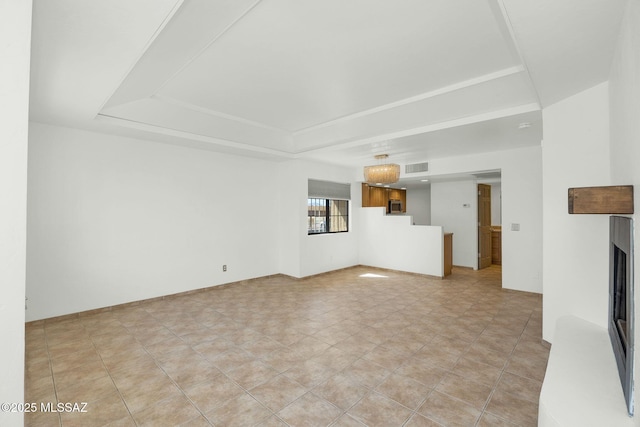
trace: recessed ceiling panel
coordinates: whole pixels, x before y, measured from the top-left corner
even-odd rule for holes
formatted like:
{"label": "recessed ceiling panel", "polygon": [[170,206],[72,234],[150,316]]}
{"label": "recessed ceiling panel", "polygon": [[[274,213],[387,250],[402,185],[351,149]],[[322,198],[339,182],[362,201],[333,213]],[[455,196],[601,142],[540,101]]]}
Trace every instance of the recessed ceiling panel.
{"label": "recessed ceiling panel", "polygon": [[474,0],[406,0],[398,2],[364,0],[303,2],[296,0],[262,1],[162,87],[158,94],[200,107],[289,131],[296,131],[350,114],[400,100],[512,66],[518,65],[503,37],[487,2]]}
{"label": "recessed ceiling panel", "polygon": [[[542,115],[540,110],[520,114],[429,132],[421,133],[409,136],[385,141],[354,145],[347,147],[329,147],[304,154],[304,157],[320,161],[328,161],[339,162],[348,166],[361,166],[371,162],[375,154],[384,153],[389,154],[390,161],[402,164],[424,162],[435,159],[487,152],[499,151],[534,146],[539,146],[542,140]],[[340,152],[338,156],[336,149]]]}
{"label": "recessed ceiling panel", "polygon": [[529,109],[539,109],[523,72],[506,75],[502,78],[489,80],[481,83],[389,109],[339,122],[296,135],[294,140],[296,148],[299,152],[316,149],[328,145],[327,140],[334,144],[347,144],[351,142],[371,138],[394,138],[424,132],[426,128],[449,128],[455,125],[479,121],[506,115],[511,115],[525,106]]}

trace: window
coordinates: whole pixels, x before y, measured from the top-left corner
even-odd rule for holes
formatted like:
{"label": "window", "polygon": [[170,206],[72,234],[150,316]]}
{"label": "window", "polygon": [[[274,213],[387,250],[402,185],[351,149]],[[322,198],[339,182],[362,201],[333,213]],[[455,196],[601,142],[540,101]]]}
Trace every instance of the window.
{"label": "window", "polygon": [[342,200],[318,198],[308,198],[308,234],[336,233],[348,231],[348,200]]}
{"label": "window", "polygon": [[308,234],[318,234],[348,232],[349,224],[349,212],[350,184],[345,184],[326,181],[308,179]]}

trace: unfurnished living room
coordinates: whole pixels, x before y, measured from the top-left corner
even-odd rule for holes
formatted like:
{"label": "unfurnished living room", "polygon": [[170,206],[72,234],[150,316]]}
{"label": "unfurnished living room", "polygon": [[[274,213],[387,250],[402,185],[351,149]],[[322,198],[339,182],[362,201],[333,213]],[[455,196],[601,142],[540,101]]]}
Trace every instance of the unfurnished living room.
{"label": "unfurnished living room", "polygon": [[0,329],[6,346],[0,354],[0,426],[61,426],[640,426],[633,384],[636,379],[634,271],[639,268],[635,202],[640,179],[640,0],[401,0],[305,1],[283,0],[7,0],[0,5],[0,111]]}

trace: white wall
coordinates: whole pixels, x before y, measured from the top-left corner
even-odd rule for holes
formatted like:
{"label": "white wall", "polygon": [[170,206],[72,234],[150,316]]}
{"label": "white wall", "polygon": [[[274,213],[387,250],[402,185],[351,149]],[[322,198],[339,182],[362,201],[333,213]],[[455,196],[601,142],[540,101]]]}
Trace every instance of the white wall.
{"label": "white wall", "polygon": [[[278,212],[277,199],[277,163],[225,155],[164,144],[33,123],[30,130],[27,267],[28,320],[40,319],[277,273]],[[228,265],[228,272],[222,272],[222,264]]]}
{"label": "white wall", "polygon": [[[629,1],[621,29],[620,37],[611,70],[609,87],[610,117],[610,143],[612,184],[627,185],[634,185],[635,210],[638,211],[638,200],[640,200],[640,167],[638,166],[640,158],[640,94],[640,27],[640,1]],[[634,219],[634,242],[635,296],[636,318],[635,342],[640,343],[640,317],[638,313],[640,309],[640,235],[640,214],[631,215]],[[640,382],[640,351],[636,350],[635,355],[635,384]],[[640,408],[640,393],[635,393],[635,407]]]}
{"label": "white wall", "polygon": [[[0,402],[24,402],[24,321],[26,242],[27,155],[28,140],[29,78],[32,5],[30,1],[10,0],[0,3],[0,69],[0,162],[0,251],[0,331],[3,341],[3,348],[0,352]],[[12,413],[0,411],[0,425],[22,425],[24,415],[18,412]]]}
{"label": "white wall", "polygon": [[[543,203],[541,151],[540,146],[528,149],[503,152],[501,192],[502,196],[502,255],[503,287],[523,291],[543,293],[542,279],[542,249],[543,237],[542,209]],[[515,231],[510,227],[514,224],[518,224],[519,230]]]}
{"label": "white wall", "polygon": [[464,180],[466,181],[436,182],[431,183],[431,195],[432,203],[431,216],[433,225],[442,226],[445,232],[453,232],[453,265],[477,269],[477,255],[478,251],[477,226],[477,185],[475,180]]}
{"label": "white wall", "polygon": [[280,164],[278,168],[278,186],[280,190],[278,194],[278,241],[277,248],[279,256],[278,260],[279,272],[294,277],[301,277],[301,247],[303,235],[307,233],[306,224],[306,212],[301,211],[306,208],[308,184],[300,162],[291,161]]}
{"label": "white wall", "polygon": [[544,223],[543,242],[543,282],[544,286],[543,299],[544,340],[551,341],[556,321],[562,315],[571,314],[605,327],[608,305],[608,215],[568,215],[568,188],[575,187],[610,185],[608,83],[603,83],[557,103],[543,110],[544,133],[543,154],[543,219]]}
{"label": "white wall", "polygon": [[412,216],[404,215],[386,215],[384,207],[370,207],[366,208],[358,208],[361,228],[359,247],[359,264],[442,277],[444,272],[443,261],[443,227],[412,225]]}
{"label": "white wall", "polygon": [[420,188],[406,189],[406,196],[407,201],[406,206],[406,214],[412,216],[415,225],[431,225],[431,188],[429,184]]}
{"label": "white wall", "polygon": [[[280,246],[280,259],[279,263],[282,273],[295,277],[303,277],[352,266],[358,265],[358,230],[357,209],[361,204],[361,195],[360,184],[355,182],[354,169],[310,161],[292,160],[279,166],[279,181],[283,208],[279,214]],[[351,184],[350,223],[349,232],[343,233],[316,235],[308,235],[306,222],[307,214],[308,179],[322,180]]]}
{"label": "white wall", "polygon": [[[542,186],[541,147],[531,147],[497,152],[430,160],[430,174],[436,175],[489,170],[501,170],[502,214],[503,229],[502,236],[502,282],[504,288],[531,292],[542,293]],[[512,223],[520,223],[520,231],[511,231],[508,226]],[[432,224],[437,225],[433,218]]]}
{"label": "white wall", "polygon": [[[306,177],[304,181],[304,197],[302,201],[304,214],[300,217],[305,219],[301,247],[301,276],[307,276],[356,265],[358,264],[358,249],[359,223],[357,211],[361,204],[361,184],[354,182],[353,169],[312,162],[302,162]],[[308,235],[306,220],[308,191],[307,186],[308,179],[324,180],[351,184],[351,201],[349,207],[350,220],[349,225],[349,232],[344,233],[317,235]]]}

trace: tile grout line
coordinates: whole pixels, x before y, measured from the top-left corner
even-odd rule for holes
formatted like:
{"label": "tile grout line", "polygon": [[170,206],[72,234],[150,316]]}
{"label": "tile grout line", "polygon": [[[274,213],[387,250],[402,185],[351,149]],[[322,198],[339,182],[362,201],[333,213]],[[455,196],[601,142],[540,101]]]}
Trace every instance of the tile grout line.
{"label": "tile grout line", "polygon": [[[53,361],[50,350],[49,339],[47,332],[46,323],[43,327],[44,338],[45,340],[50,372],[54,390],[54,396],[56,400],[56,404],[58,401],[58,395],[56,382],[55,377],[53,370]],[[59,425],[62,427],[62,418],[60,412],[57,415]]]}

